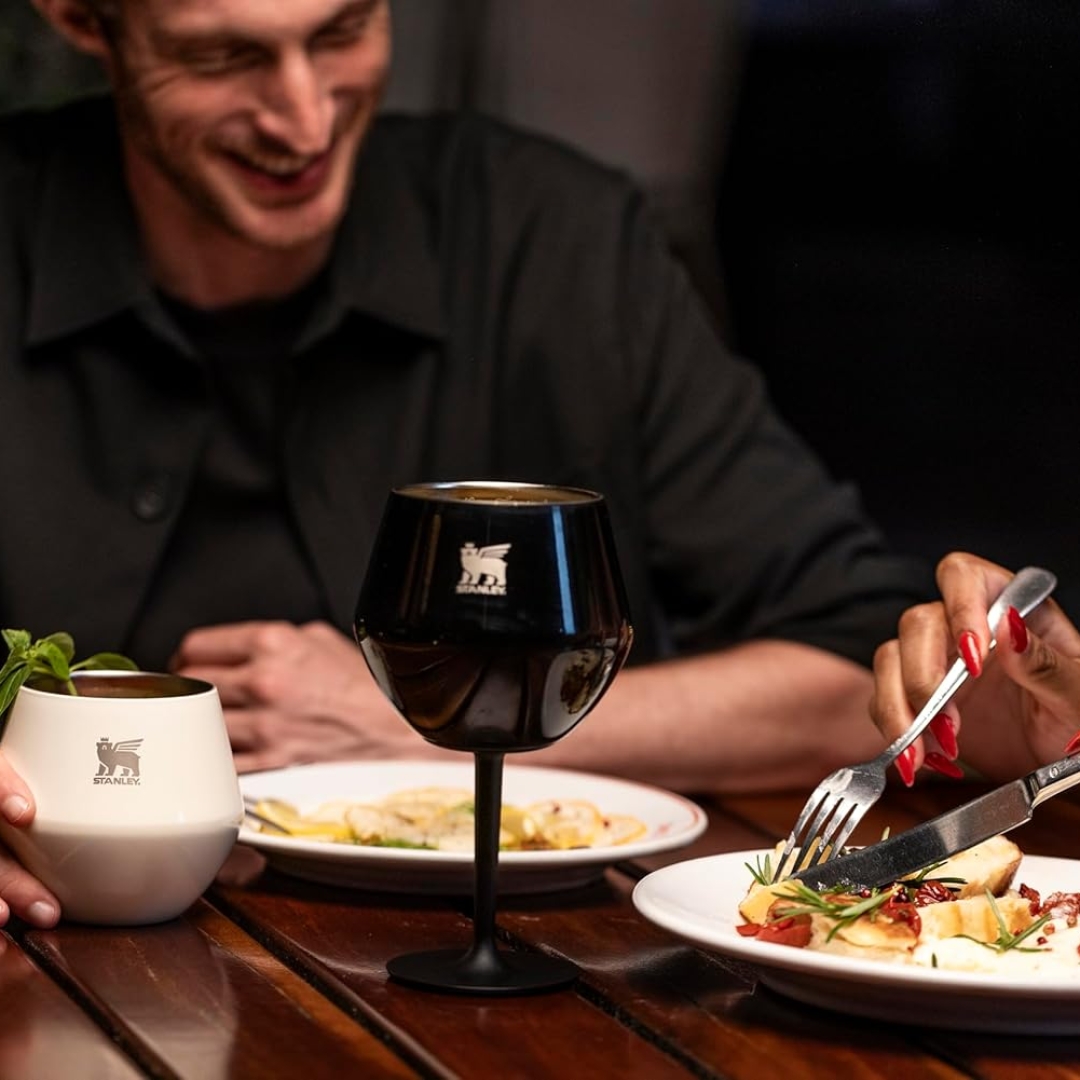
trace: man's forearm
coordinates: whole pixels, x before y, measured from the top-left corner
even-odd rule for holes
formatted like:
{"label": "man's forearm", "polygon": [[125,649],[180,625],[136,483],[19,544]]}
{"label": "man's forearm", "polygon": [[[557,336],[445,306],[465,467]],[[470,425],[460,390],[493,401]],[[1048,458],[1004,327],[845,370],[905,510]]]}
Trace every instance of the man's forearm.
{"label": "man's forearm", "polygon": [[783,641],[759,641],[716,653],[623,670],[595,710],[565,739],[531,758],[530,763],[612,772],[684,791],[740,792],[811,787],[836,766],[868,758],[881,749],[884,740],[869,719],[867,707],[872,683],[871,674],[855,663],[812,647]]}

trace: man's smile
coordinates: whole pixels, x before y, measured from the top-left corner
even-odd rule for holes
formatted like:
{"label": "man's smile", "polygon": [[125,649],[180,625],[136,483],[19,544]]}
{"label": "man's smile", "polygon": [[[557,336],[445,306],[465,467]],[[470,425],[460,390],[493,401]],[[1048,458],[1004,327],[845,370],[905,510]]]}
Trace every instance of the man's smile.
{"label": "man's smile", "polygon": [[248,185],[262,192],[296,198],[305,198],[317,192],[325,182],[332,158],[332,148],[317,155],[303,157],[252,151],[225,151],[223,156]]}

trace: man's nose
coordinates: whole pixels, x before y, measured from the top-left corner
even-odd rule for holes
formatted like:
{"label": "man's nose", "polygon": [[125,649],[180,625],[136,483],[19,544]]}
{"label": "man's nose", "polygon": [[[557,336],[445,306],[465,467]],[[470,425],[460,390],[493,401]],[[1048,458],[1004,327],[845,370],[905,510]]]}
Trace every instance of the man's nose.
{"label": "man's nose", "polygon": [[260,130],[297,154],[314,154],[326,150],[330,141],[334,112],[333,95],[325,88],[315,65],[305,52],[292,52],[282,56],[266,77],[258,119]]}

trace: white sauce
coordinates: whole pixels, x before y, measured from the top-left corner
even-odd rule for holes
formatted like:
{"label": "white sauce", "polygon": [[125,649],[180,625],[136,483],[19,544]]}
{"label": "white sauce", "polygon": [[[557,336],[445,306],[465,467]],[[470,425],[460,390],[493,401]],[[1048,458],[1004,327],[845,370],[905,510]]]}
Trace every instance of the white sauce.
{"label": "white sauce", "polygon": [[[962,937],[956,937],[920,943],[909,956],[909,963],[927,967],[937,967],[944,970],[981,972],[997,975],[1029,976],[1038,973],[1052,973],[1059,978],[1071,972],[1080,981],[1080,926],[1067,927],[1064,920],[1053,920],[1024,940],[1019,946],[1003,952]],[[1056,928],[1053,933],[1045,932],[1051,924]]]}

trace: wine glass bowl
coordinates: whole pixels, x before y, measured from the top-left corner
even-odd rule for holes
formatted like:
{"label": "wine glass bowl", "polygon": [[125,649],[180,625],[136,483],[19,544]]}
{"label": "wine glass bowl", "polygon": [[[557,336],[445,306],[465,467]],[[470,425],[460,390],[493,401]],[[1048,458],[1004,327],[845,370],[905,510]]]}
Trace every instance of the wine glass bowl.
{"label": "wine glass bowl", "polygon": [[546,957],[499,954],[494,950],[493,901],[503,754],[539,749],[565,736],[598,702],[626,658],[633,636],[605,500],[597,493],[572,487],[492,481],[413,484],[390,492],[356,609],[355,630],[358,643],[379,686],[410,725],[431,744],[473,753],[476,760],[476,939],[469,955],[423,954],[391,961],[390,973],[407,982],[468,992],[509,993],[563,984],[574,976],[572,966]]}

